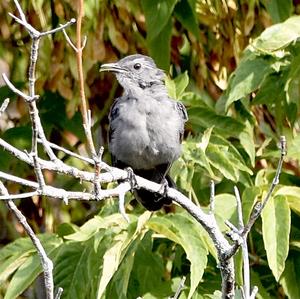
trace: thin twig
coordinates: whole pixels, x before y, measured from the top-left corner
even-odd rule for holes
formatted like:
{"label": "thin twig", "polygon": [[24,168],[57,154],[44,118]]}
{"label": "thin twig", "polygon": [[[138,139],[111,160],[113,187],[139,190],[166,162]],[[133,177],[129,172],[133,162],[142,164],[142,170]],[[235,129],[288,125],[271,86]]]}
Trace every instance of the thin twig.
{"label": "thin twig", "polygon": [[[119,211],[120,213],[123,217],[128,223],[130,222],[129,218],[126,213],[125,208],[125,193],[129,191],[128,188],[128,182],[126,182],[119,184],[119,186],[117,188],[119,192],[118,194],[119,200]],[[131,190],[131,187],[130,188]]]}
{"label": "thin twig", "polygon": [[101,168],[102,156],[104,151],[104,147],[100,147],[99,151],[96,158],[95,156],[94,159],[95,171],[94,188],[94,192],[96,197],[96,199],[101,191],[101,186],[99,178],[100,176]]}
{"label": "thin twig", "polygon": [[8,78],[4,72],[2,75],[4,81],[9,88],[15,93],[21,97],[27,102],[30,102],[34,100],[33,98],[28,95],[27,95],[15,87],[12,83]]}
{"label": "thin twig", "polygon": [[[265,197],[262,202],[257,203],[254,207],[251,213],[250,218],[248,222],[244,227],[244,229],[238,234],[242,238],[247,237],[247,236],[255,222],[257,220],[261,213],[263,209],[272,195],[273,191],[278,184],[279,182],[279,177],[281,173],[282,169],[283,162],[287,152],[286,145],[286,140],[285,136],[281,136],[280,139],[280,158],[277,167],[275,175],[266,196]],[[227,253],[228,258],[232,257],[237,251],[238,250],[240,245],[237,241],[230,249]]]}
{"label": "thin twig", "polygon": [[34,196],[39,195],[39,192],[37,191],[32,191],[34,192],[29,192],[17,194],[10,194],[6,196],[5,194],[4,196],[2,195],[0,196],[0,200],[14,200],[19,199],[30,198]]}
{"label": "thin twig", "polygon": [[256,297],[257,292],[258,294],[258,287],[256,286],[254,286],[251,294],[249,298],[250,299],[255,299]]}
{"label": "thin twig", "polygon": [[6,109],[7,108],[10,101],[9,98],[6,98],[3,102],[0,108],[0,117],[1,115]]}
{"label": "thin twig", "polygon": [[64,31],[66,27],[70,27],[69,26],[76,23],[76,19],[74,18],[73,18],[65,24],[60,24],[59,27],[56,28],[48,31],[42,32],[40,33],[40,37],[47,35],[50,35],[59,31]]}
{"label": "thin twig", "polygon": [[61,296],[63,292],[63,288],[59,287],[57,291],[57,293],[55,297],[55,299],[60,299]]}
{"label": "thin twig", "polygon": [[211,180],[210,189],[210,214],[214,214],[215,206],[215,185],[213,180]]}
{"label": "thin twig", "polygon": [[[247,241],[247,237],[246,235],[242,237],[242,241],[243,240],[241,244],[243,260],[243,295],[245,299],[248,299],[250,296],[250,271],[249,258]],[[238,225],[239,231],[242,231],[244,228],[243,216],[242,209],[242,204],[240,194],[238,189],[235,185],[234,188],[235,196],[237,204],[238,220]]]}
{"label": "thin twig", "polygon": [[[80,155],[69,150],[54,143],[47,141],[50,147],[52,148],[60,151],[63,152],[68,155],[76,158],[83,161],[88,163],[92,165],[96,164],[95,163],[95,161],[93,159],[86,157]],[[37,142],[42,143],[42,141],[39,137]],[[107,170],[109,169],[104,169]],[[101,164],[103,164],[102,162]]]}
{"label": "thin twig", "polygon": [[62,29],[64,35],[67,42],[76,53],[77,53],[77,49],[73,42],[72,42],[70,38],[64,28],[63,31]]}
{"label": "thin twig", "polygon": [[[53,269],[53,263],[48,257],[40,241],[37,237],[24,216],[14,203],[12,200],[8,200],[7,205],[8,207],[18,220],[19,222],[27,233],[32,241],[32,242],[36,249],[40,259],[44,274],[44,278],[46,293],[46,299],[53,299],[53,292],[54,288],[52,271]],[[0,180],[0,193],[9,196],[7,190]]]}
{"label": "thin twig", "polygon": [[[83,47],[81,39],[81,33],[82,21],[84,14],[84,9],[83,0],[78,0],[78,14],[76,30],[76,46],[77,50],[76,52],[78,77],[79,83],[80,92],[81,106],[81,112],[83,120],[83,125],[85,129],[86,136],[89,149],[92,156],[96,156],[96,152],[91,132],[91,128],[89,120],[86,97],[85,95],[84,82],[83,70],[82,57]],[[85,40],[84,45],[87,44]]]}
{"label": "thin twig", "polygon": [[267,203],[270,198],[275,187],[278,185],[279,181],[279,177],[281,173],[284,158],[286,154],[286,141],[285,136],[281,136],[280,139],[280,149],[281,153],[276,172],[271,185],[265,198],[261,203],[256,204],[250,216],[249,222],[245,225],[242,235],[244,235],[248,234],[252,227],[255,222],[260,215],[263,209]]}
{"label": "thin twig", "polygon": [[186,278],[187,277],[183,277],[180,282],[176,292],[174,296],[169,299],[178,299],[181,294],[184,287],[185,282]]}

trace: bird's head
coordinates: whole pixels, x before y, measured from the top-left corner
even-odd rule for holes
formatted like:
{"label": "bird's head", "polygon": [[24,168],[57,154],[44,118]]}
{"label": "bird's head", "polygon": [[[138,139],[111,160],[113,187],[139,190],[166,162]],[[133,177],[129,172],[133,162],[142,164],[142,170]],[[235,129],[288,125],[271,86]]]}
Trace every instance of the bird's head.
{"label": "bird's head", "polygon": [[134,54],[136,55],[131,55],[124,58],[115,63],[109,63],[101,65],[100,71],[110,71],[115,73],[118,81],[126,91],[130,91],[140,89],[144,90],[164,85],[164,72],[156,66],[152,58],[138,54]]}

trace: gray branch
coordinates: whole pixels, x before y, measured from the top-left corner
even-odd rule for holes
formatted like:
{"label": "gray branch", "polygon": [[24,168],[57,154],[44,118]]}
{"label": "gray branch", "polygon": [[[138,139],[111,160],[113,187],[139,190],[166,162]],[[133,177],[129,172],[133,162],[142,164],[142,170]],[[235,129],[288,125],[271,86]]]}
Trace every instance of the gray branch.
{"label": "gray branch", "polygon": [[[29,236],[38,253],[44,273],[44,278],[46,293],[46,299],[53,299],[53,291],[54,287],[52,269],[53,271],[53,263],[48,257],[41,243],[28,223],[25,217],[17,207],[12,200],[8,200],[6,203],[9,209],[15,216],[23,227],[26,232]],[[0,194],[4,195],[9,196],[7,190],[0,180]]]}

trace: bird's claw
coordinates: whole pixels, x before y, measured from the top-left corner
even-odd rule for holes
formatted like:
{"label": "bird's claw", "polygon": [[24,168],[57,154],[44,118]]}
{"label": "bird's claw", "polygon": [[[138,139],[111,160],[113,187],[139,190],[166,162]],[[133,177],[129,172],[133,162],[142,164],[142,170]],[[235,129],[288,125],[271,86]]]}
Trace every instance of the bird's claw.
{"label": "bird's claw", "polygon": [[158,201],[157,202],[166,197],[167,197],[167,195],[169,187],[168,182],[166,178],[165,177],[162,181],[161,186],[158,192],[163,194],[161,195],[162,196],[158,198],[154,201]]}
{"label": "bird's claw", "polygon": [[135,190],[133,189],[138,189],[138,186],[135,174],[134,173],[132,168],[128,167],[124,169],[127,171],[127,179],[129,182],[131,187],[131,191]]}

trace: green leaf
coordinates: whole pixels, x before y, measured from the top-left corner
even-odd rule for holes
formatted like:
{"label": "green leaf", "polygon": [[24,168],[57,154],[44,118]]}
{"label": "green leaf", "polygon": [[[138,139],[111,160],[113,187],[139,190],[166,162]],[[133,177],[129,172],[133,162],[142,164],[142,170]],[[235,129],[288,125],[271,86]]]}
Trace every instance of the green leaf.
{"label": "green leaf", "polygon": [[279,0],[268,0],[263,2],[266,8],[272,19],[273,23],[278,23],[283,21],[287,19],[292,14],[293,6],[293,1],[291,0],[283,0],[285,1]]}
{"label": "green leaf", "polygon": [[[8,287],[4,299],[12,299],[16,298],[26,290],[32,283],[42,271],[41,262],[39,256],[34,249],[31,254],[27,258],[21,266],[17,270],[13,275]],[[56,235],[50,234],[46,234],[44,235],[38,235],[38,236],[44,247],[46,251],[49,258],[53,260],[56,256],[62,241]],[[22,239],[25,244],[28,241],[32,242],[28,239]],[[32,249],[34,244],[31,244]]]}
{"label": "green leaf", "polygon": [[29,257],[28,257],[24,264],[20,267],[14,275],[8,286],[4,299],[15,299],[27,289],[41,272],[42,272],[42,268],[40,262],[40,260],[38,256],[31,256]]}
{"label": "green leaf", "polygon": [[159,67],[165,70],[168,70],[170,61],[170,46],[172,26],[172,21],[171,16],[173,12],[177,0],[142,0],[141,2],[143,11],[145,15],[147,28],[147,43],[149,51],[151,56],[156,62]]}
{"label": "green leaf", "polygon": [[288,255],[289,249],[289,238],[291,223],[291,218],[289,206],[287,200],[284,196],[278,195],[277,196],[270,198],[267,204],[262,213],[262,226],[264,245],[266,250],[268,262],[276,281],[279,281],[280,276],[285,268],[285,261]]}
{"label": "green leaf", "polygon": [[285,293],[288,297],[289,299],[300,298],[300,287],[299,283],[300,271],[300,257],[298,253],[292,253],[288,258],[286,262],[285,269],[281,277],[280,282],[283,288]]}
{"label": "green leaf", "polygon": [[294,104],[296,109],[294,109],[294,111],[296,115],[295,119],[296,119],[300,104],[299,105],[300,89],[300,78],[299,80],[300,72],[300,55],[296,55],[291,62],[288,74],[287,79],[284,83],[285,83],[284,91],[286,92],[286,96],[287,104],[292,105],[290,104]]}
{"label": "green leaf", "polygon": [[239,135],[239,139],[241,144],[248,155],[250,159],[251,163],[251,166],[254,167],[255,165],[255,150],[254,133],[253,131],[254,129],[249,122],[250,121],[246,121],[245,124],[245,128]]}
{"label": "green leaf", "polygon": [[185,72],[177,76],[174,80],[175,85],[176,89],[176,95],[175,99],[181,99],[189,83],[189,77],[187,71],[185,71]]}
{"label": "green leaf", "polygon": [[244,124],[235,119],[231,117],[217,114],[213,109],[206,107],[201,107],[193,107],[188,109],[189,121],[192,125],[200,125],[205,128],[215,127],[213,128],[225,137],[234,136],[238,137],[239,135],[245,128]]}
{"label": "green leaf", "polygon": [[284,95],[284,87],[287,78],[286,73],[280,73],[273,73],[266,77],[266,78],[260,88],[255,97],[251,103],[253,105],[258,105],[262,104],[271,105],[276,102],[277,98],[282,99]]}
{"label": "green leaf", "polygon": [[170,19],[175,6],[177,0],[142,0],[141,3],[143,11],[145,15],[147,28],[147,39],[151,41],[157,38],[162,31],[167,25]]}
{"label": "green leaf", "polygon": [[257,39],[255,39],[252,45],[256,50],[261,51],[265,53],[273,54],[273,52],[286,48],[289,44],[298,39],[300,35],[300,16],[293,16],[286,20],[285,22],[268,27]]}
{"label": "green leaf", "polygon": [[176,4],[174,12],[177,19],[181,22],[183,26],[193,34],[196,38],[197,39],[199,39],[199,34],[200,34],[197,17],[196,12],[196,1],[192,0],[181,0]]}
{"label": "green leaf", "polygon": [[291,159],[295,159],[299,161],[300,161],[300,134],[298,134],[291,140],[293,141],[289,142],[288,147],[287,157]]}
{"label": "green leaf", "polygon": [[276,192],[275,195],[282,196],[286,197],[289,205],[291,209],[300,214],[300,189],[299,187],[291,186],[282,186],[284,187],[280,187]]}
{"label": "green leaf", "polygon": [[165,84],[167,88],[169,96],[174,99],[181,99],[187,86],[188,86],[189,80],[189,78],[187,73],[185,70],[185,72],[179,75],[173,80],[168,77],[165,78]]}
{"label": "green leaf", "polygon": [[172,26],[172,22],[171,18],[170,18],[166,25],[167,26],[164,26],[160,32],[155,38],[151,39],[147,38],[147,45],[151,56],[155,61],[158,67],[162,68],[162,69],[167,71],[169,69],[170,61],[170,48],[171,40]]}
{"label": "green leaf", "polygon": [[219,226],[222,230],[223,231],[228,230],[228,228],[225,224],[225,221],[228,220],[233,224],[237,224],[236,221],[236,197],[230,194],[222,193],[224,194],[219,194],[215,196],[215,214],[218,218],[218,222]]}
{"label": "green leaf", "polygon": [[[92,277],[89,275],[89,271],[88,262],[91,256],[94,252],[93,241],[92,239],[84,243],[74,242],[69,242],[65,244],[61,249],[58,257],[57,257],[54,269],[54,281],[55,285],[62,287],[64,290],[64,298],[68,298],[85,299],[87,295],[90,290],[90,282],[92,281]],[[93,265],[95,270],[99,271],[99,264],[96,263]],[[99,253],[98,259],[101,260],[101,256]]]}
{"label": "green leaf", "polygon": [[103,257],[103,268],[102,273],[97,292],[97,298],[100,299],[104,293],[108,284],[114,275],[117,271],[119,266],[123,259],[129,249],[129,246],[138,238],[142,238],[144,233],[141,229],[149,218],[151,214],[149,212],[145,212],[144,214],[139,217],[138,221],[132,222],[129,225],[127,229],[115,235],[108,247]]}
{"label": "green leaf", "polygon": [[253,55],[247,55],[241,61],[239,65],[230,79],[229,88],[227,92],[226,105],[225,104],[226,109],[234,102],[248,95],[260,87],[265,77],[269,74],[274,71],[269,60]]}
{"label": "green leaf", "polygon": [[245,188],[245,189],[242,195],[242,201],[243,213],[244,223],[248,223],[253,208],[258,200],[258,198],[261,194],[261,188],[260,188],[256,186],[250,186],[252,187]]}
{"label": "green leaf", "polygon": [[113,298],[126,299],[127,297],[127,291],[129,283],[130,278],[132,273],[132,270],[136,255],[136,247],[139,242],[139,240],[135,240],[133,246],[131,246],[122,262],[120,266],[113,277],[111,282],[107,288],[106,290],[106,294],[107,298]]}
{"label": "green leaf", "polygon": [[207,256],[208,252],[206,247],[202,240],[202,236],[200,234],[198,225],[187,217],[180,214],[176,214],[172,215],[171,214],[163,216],[158,216],[149,220],[147,225],[156,232],[161,234],[167,238],[181,245],[185,251],[188,259],[191,263],[191,284],[189,293],[188,298],[191,298],[197,287],[201,279],[205,269],[207,262]]}
{"label": "green leaf", "polygon": [[232,164],[228,158],[228,148],[224,146],[217,146],[213,144],[210,144],[208,148],[207,155],[210,164],[212,165],[222,173],[222,175],[228,179],[233,181],[237,181],[238,179],[238,174],[237,170],[233,164]]}
{"label": "green leaf", "polygon": [[148,231],[144,238],[140,241],[136,250],[134,254],[135,255],[134,262],[128,288],[128,293],[126,298],[136,298],[142,295],[143,298],[147,298],[147,293],[151,293],[153,298],[165,298],[171,294],[171,282],[165,279],[165,273],[166,269],[164,263],[163,257],[155,251],[154,252],[153,245],[154,239],[151,231]]}

